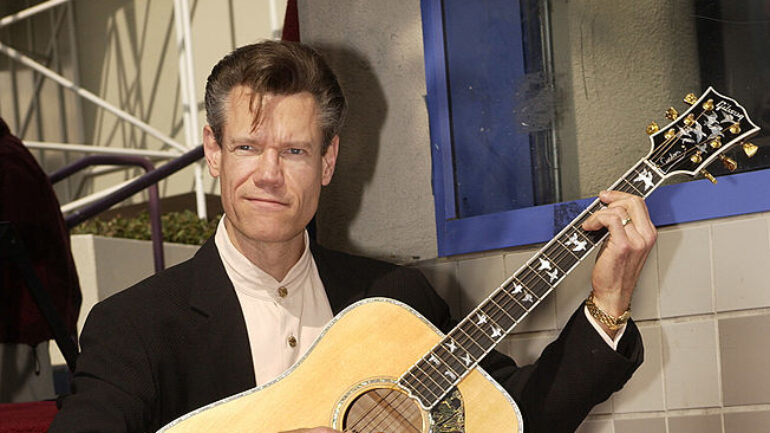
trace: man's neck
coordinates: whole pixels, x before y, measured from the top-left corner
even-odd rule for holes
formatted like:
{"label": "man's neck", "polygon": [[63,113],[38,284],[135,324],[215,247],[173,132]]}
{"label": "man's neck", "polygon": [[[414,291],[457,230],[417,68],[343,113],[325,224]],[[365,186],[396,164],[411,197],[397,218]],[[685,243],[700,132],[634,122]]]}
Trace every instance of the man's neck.
{"label": "man's neck", "polygon": [[237,233],[235,227],[226,220],[225,225],[227,235],[234,247],[250,261],[255,265],[278,281],[282,281],[286,276],[291,268],[298,262],[305,248],[305,239],[304,232],[285,242],[250,242],[244,241],[245,237]]}

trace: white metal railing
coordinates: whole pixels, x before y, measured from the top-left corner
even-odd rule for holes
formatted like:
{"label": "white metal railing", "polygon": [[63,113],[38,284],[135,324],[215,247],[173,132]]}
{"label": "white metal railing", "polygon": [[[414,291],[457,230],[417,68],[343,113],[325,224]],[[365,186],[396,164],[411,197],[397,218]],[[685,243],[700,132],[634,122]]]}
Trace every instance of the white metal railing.
{"label": "white metal railing", "polygon": [[[72,81],[12,47],[0,42],[0,51],[14,61],[24,65],[40,74],[56,83],[75,94],[78,127],[83,128],[82,109],[80,105],[81,98],[91,102],[160,141],[171,148],[171,151],[164,151],[141,149],[125,149],[76,144],[24,140],[28,147],[66,152],[103,153],[142,156],[167,159],[176,157],[198,145],[199,126],[195,90],[189,8],[188,0],[174,0],[174,14],[176,23],[177,45],[179,56],[179,76],[183,110],[185,144],[180,143],[133,115],[119,108],[80,86],[77,64],[77,51],[74,36],[71,0],[48,0],[5,17],[0,18],[0,28],[10,25],[61,5],[66,5],[69,25],[71,47],[75,56]],[[194,163],[194,178],[197,212],[200,219],[207,216],[203,184],[203,171],[201,163]],[[95,201],[131,180],[75,200],[62,206],[64,212],[72,211]],[[58,19],[55,31],[51,35],[52,41],[48,44],[55,52],[56,46],[54,39],[58,37],[58,29],[62,20]],[[35,84],[35,99],[40,91],[40,80]],[[27,124],[31,113],[28,112],[24,123]],[[14,107],[18,119],[18,107]]]}

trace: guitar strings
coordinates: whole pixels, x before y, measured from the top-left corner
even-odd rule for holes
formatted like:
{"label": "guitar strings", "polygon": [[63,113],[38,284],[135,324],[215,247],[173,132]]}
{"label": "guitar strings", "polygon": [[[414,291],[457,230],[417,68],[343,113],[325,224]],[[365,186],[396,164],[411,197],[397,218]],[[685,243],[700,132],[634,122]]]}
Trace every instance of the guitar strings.
{"label": "guitar strings", "polygon": [[[380,404],[385,402],[386,406],[378,404],[375,398],[375,405],[371,408],[352,426],[347,429],[361,433],[366,433],[365,429],[381,415],[386,415],[368,431],[375,432],[384,421],[388,420],[389,424],[384,427],[389,428],[396,424],[408,427],[419,433],[422,429],[417,427],[410,422],[407,415],[411,415],[416,410],[416,404],[405,395],[400,392],[390,389],[384,397],[373,391],[380,400]],[[401,414],[404,404],[409,404],[410,411],[405,415]],[[399,399],[399,397],[403,397],[401,402],[395,407],[391,406],[393,402]],[[399,415],[403,422],[398,422],[397,418],[391,415],[393,413]],[[395,395],[394,399],[389,402],[386,398],[391,395]],[[370,420],[362,426],[360,425],[368,416]],[[371,417],[373,409],[380,409]]]}
{"label": "guitar strings", "polygon": [[[409,409],[415,410],[415,403],[410,401],[407,397],[405,397],[397,407],[393,408],[393,411],[398,417],[391,416],[390,412],[371,428],[372,433],[384,430],[381,424],[387,420],[390,422],[383,427],[390,433],[401,433],[399,432],[395,432],[391,429],[393,425],[405,426],[410,428],[419,433],[421,432],[421,429],[412,424],[406,416],[401,413],[402,408],[405,404],[409,404]],[[398,393],[396,400],[403,394]],[[386,407],[381,410],[386,412]]]}

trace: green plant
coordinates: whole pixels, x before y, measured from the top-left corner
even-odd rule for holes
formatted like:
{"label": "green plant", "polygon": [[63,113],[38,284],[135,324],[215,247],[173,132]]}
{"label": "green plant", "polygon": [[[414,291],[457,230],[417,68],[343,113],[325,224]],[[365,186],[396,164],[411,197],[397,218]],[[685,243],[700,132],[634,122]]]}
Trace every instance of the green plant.
{"label": "green plant", "polygon": [[[205,220],[200,219],[194,212],[186,210],[181,212],[170,212],[161,216],[164,241],[187,244],[201,245],[214,233],[221,215]],[[93,234],[102,236],[144,240],[151,240],[151,231],[148,212],[144,211],[138,215],[130,218],[119,215],[107,220],[95,218],[84,222],[72,229],[71,234]]]}

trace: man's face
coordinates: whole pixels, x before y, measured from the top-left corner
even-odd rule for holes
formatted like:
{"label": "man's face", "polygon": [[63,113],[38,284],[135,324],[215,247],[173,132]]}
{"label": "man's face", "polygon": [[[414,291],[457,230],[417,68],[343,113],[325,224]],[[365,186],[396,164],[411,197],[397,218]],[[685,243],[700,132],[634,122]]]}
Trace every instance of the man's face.
{"label": "man's face", "polygon": [[[211,175],[220,178],[222,203],[232,230],[228,230],[235,244],[247,248],[244,244],[259,245],[297,241],[317,209],[321,186],[330,183],[334,170],[338,147],[338,137],[334,138],[326,153],[322,154],[322,133],[318,124],[318,108],[314,97],[308,92],[291,95],[264,94],[262,98],[258,124],[254,128],[254,113],[250,108],[251,90],[238,86],[231,91],[226,105],[226,119],[221,143],[217,143],[209,126],[204,129],[204,148]],[[257,105],[261,98],[255,98]]]}

